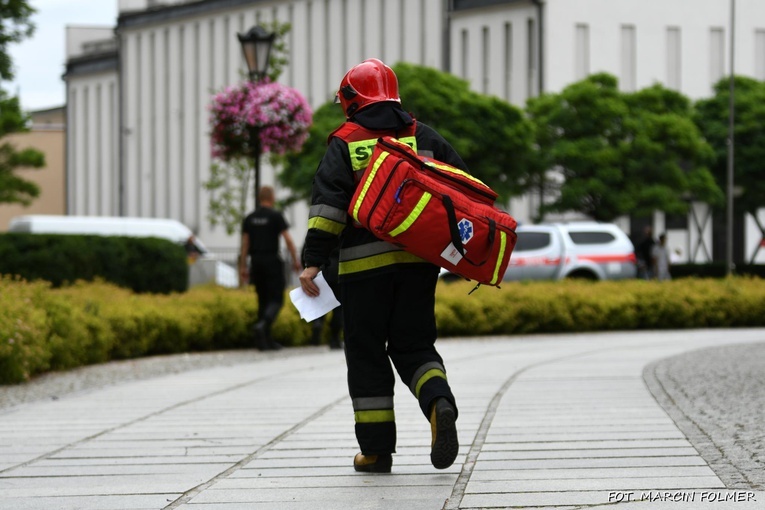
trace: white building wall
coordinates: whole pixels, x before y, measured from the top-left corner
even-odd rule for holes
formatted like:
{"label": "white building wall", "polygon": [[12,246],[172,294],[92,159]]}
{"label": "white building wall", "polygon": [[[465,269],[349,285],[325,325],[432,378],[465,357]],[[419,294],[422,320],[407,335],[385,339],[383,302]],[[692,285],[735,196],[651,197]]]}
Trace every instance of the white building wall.
{"label": "white building wall", "polygon": [[[237,247],[238,236],[227,236],[221,228],[212,229],[207,218],[209,196],[201,184],[209,177],[210,158],[207,109],[212,92],[240,81],[246,71],[236,33],[275,19],[293,24],[288,36],[290,62],[280,81],[298,89],[315,108],[331,98],[346,69],[365,58],[377,57],[391,63],[403,60],[438,68],[442,67],[445,0],[273,0],[152,24],[121,27],[120,39],[122,75],[72,77],[69,81],[68,200],[71,213],[116,214],[175,217],[192,228],[211,247]],[[694,99],[710,96],[713,78],[729,71],[729,1],[718,0],[546,0],[544,8],[544,90],[557,91],[580,78],[583,70],[625,75],[624,69],[634,69],[634,88],[639,89],[658,82],[677,88]],[[450,64],[452,72],[468,80],[474,90],[489,93],[521,106],[538,92],[538,9],[530,2],[511,2],[501,5],[451,13]],[[765,3],[760,0],[737,0],[736,39],[736,73],[765,79]],[[303,239],[307,206],[300,204],[287,211],[296,241]],[[514,201],[511,209],[520,221],[530,221],[539,197],[524,197]],[[622,42],[625,28],[634,30],[634,52],[626,51]],[[274,172],[263,158],[262,184],[275,184]],[[130,11],[143,5],[142,0],[119,0],[121,10]],[[722,47],[713,51],[713,30],[722,30]],[[123,211],[119,211],[119,171],[121,165]],[[634,62],[624,63],[625,55],[634,54]],[[116,130],[121,110],[122,131]],[[98,139],[100,131],[112,131]]]}
{"label": "white building wall", "polygon": [[[251,6],[224,10],[206,16],[137,27],[126,26],[121,30],[123,73],[126,89],[123,95],[124,129],[122,162],[125,180],[126,214],[177,218],[194,230],[209,247],[238,247],[238,235],[228,236],[221,227],[211,228],[207,219],[209,195],[201,186],[209,177],[210,163],[208,105],[213,93],[246,78],[246,68],[236,34],[248,30],[254,23],[267,24],[274,20],[291,23],[289,64],[280,78],[282,82],[297,89],[316,107],[333,98],[336,88],[348,68],[365,58],[378,57],[393,63],[403,59],[420,63],[427,60],[435,66],[442,59],[441,38],[443,19],[440,0],[424,0],[422,6],[399,0],[296,0],[256,3]],[[287,210],[295,239],[304,238],[307,208],[304,203]],[[275,173],[264,156],[261,162],[261,184],[276,185]],[[422,31],[434,35],[430,40],[422,36]],[[341,24],[353,28],[347,31],[338,29]],[[278,190],[279,196],[283,198],[287,190]],[[438,46],[426,51],[425,44]]]}
{"label": "white building wall", "polygon": [[67,162],[67,205],[69,214],[106,215],[116,214],[117,208],[117,125],[114,121],[117,98],[117,75],[114,71],[71,78],[68,83]]}

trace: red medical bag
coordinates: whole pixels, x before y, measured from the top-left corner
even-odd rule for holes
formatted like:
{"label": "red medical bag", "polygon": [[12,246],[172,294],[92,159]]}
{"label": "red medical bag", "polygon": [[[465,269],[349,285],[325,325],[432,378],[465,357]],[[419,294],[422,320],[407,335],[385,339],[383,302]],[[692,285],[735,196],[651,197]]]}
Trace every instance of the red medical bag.
{"label": "red medical bag", "polygon": [[482,182],[464,171],[435,160],[418,156],[408,145],[392,137],[383,137],[378,140],[368,166],[359,182],[348,211],[352,218],[380,239],[393,243],[413,254],[463,277],[484,284],[498,286],[502,280],[517,239],[515,231],[517,224],[513,217],[493,205],[498,195]]}

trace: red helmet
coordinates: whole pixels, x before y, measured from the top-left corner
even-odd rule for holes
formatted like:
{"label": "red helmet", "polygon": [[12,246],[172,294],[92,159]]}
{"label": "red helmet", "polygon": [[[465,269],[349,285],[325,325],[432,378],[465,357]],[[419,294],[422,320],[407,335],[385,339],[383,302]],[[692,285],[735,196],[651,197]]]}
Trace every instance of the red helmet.
{"label": "red helmet", "polygon": [[347,118],[366,106],[379,102],[388,101],[400,102],[397,78],[393,70],[378,59],[367,59],[349,70],[343,78],[338,92],[335,101],[340,103]]}

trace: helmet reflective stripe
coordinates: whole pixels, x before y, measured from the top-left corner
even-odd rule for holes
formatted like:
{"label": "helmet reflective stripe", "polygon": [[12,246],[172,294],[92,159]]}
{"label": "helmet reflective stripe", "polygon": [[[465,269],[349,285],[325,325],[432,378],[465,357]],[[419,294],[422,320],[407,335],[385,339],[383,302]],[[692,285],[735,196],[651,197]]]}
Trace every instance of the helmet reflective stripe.
{"label": "helmet reflective stripe", "polygon": [[393,101],[400,102],[397,77],[391,68],[378,59],[367,59],[347,72],[342,80],[336,96],[336,102],[339,101],[347,118],[370,104],[386,101]]}

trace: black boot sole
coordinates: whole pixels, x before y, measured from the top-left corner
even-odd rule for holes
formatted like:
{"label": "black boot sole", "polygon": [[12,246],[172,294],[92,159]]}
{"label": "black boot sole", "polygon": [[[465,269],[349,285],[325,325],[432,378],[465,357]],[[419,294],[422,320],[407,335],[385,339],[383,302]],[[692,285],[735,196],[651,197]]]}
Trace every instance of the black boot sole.
{"label": "black boot sole", "polygon": [[436,439],[431,451],[431,463],[437,469],[445,469],[449,467],[454,463],[459,451],[459,442],[455,424],[456,420],[456,413],[454,408],[449,404],[436,406]]}

